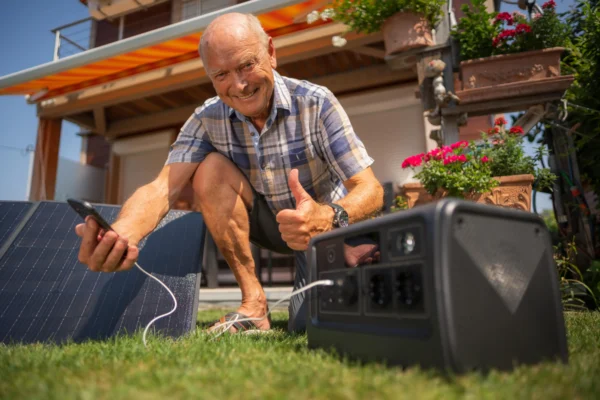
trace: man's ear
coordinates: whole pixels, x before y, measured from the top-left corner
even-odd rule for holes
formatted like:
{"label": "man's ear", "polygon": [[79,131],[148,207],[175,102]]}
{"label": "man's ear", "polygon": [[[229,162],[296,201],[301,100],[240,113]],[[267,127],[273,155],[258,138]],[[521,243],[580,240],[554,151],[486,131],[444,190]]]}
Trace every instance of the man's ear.
{"label": "man's ear", "polygon": [[271,37],[269,37],[268,46],[268,50],[270,61],[270,63],[273,69],[276,69],[277,65],[276,54],[275,45],[274,47],[273,41]]}

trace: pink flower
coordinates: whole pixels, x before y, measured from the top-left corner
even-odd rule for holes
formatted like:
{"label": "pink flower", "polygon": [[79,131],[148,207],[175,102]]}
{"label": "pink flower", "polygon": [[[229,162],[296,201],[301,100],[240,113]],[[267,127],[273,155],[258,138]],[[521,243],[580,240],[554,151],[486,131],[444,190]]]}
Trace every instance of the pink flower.
{"label": "pink flower", "polygon": [[457,161],[458,161],[462,163],[468,162],[467,161],[466,155],[462,154],[457,157]]}
{"label": "pink flower", "polygon": [[500,12],[496,17],[494,22],[495,24],[500,23],[502,22],[500,21],[506,21],[507,25],[511,26],[514,23],[513,18],[510,13],[506,12]]}
{"label": "pink flower", "polygon": [[514,20],[519,19],[524,19],[527,17],[524,14],[518,11],[514,11],[512,14],[512,16]]}
{"label": "pink flower", "polygon": [[548,1],[542,5],[542,9],[546,10],[549,9],[554,9],[556,6],[556,4],[554,0],[550,0]]}
{"label": "pink flower", "polygon": [[405,159],[401,165],[403,169],[409,167],[417,167],[421,165],[424,154],[419,154],[417,155],[411,156]]}
{"label": "pink flower", "polygon": [[456,156],[451,156],[449,157],[445,159],[444,158],[443,164],[446,165],[450,164],[456,161]]}
{"label": "pink flower", "polygon": [[468,142],[466,141],[460,141],[455,143],[454,143],[450,146],[453,150],[456,149],[464,148],[468,146]]}
{"label": "pink flower", "polygon": [[531,32],[531,28],[529,25],[525,24],[520,24],[516,26],[516,33],[518,34],[525,33],[529,33]]}
{"label": "pink flower", "polygon": [[485,163],[489,162],[489,158],[487,156],[483,156],[482,158],[481,156],[481,162],[484,163]]}
{"label": "pink flower", "polygon": [[496,118],[494,124],[496,126],[503,126],[507,124],[507,122],[504,117],[498,117],[500,118]]}
{"label": "pink flower", "polygon": [[524,134],[524,131],[522,127],[518,126],[514,126],[510,128],[509,133],[514,134]]}

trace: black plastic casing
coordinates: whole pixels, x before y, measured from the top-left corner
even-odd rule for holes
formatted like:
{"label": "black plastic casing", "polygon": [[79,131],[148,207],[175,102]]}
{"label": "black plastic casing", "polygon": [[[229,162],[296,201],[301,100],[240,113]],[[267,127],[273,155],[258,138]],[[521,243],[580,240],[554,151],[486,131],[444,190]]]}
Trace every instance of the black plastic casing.
{"label": "black plastic casing", "polygon": [[[332,348],[351,358],[366,361],[382,361],[394,365],[434,368],[460,373],[471,370],[510,369],[519,364],[532,364],[547,360],[568,361],[568,351],[557,275],[550,236],[541,218],[532,213],[454,199],[445,200],[358,223],[317,236],[312,240],[308,250],[309,277],[311,282],[323,279],[334,279],[335,286],[313,288],[309,296],[308,345],[312,348]],[[370,263],[350,269],[344,261],[344,250],[359,237],[379,240],[379,255]],[[402,238],[412,234],[412,251],[406,253]]]}

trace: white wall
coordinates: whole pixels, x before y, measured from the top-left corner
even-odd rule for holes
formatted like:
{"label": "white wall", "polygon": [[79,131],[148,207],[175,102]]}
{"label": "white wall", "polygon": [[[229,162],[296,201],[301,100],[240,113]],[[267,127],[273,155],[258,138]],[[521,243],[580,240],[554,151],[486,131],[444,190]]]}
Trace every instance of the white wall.
{"label": "white wall", "polygon": [[66,201],[67,198],[75,198],[93,202],[103,203],[104,199],[104,192],[105,172],[103,169],[78,163],[78,162],[63,158],[59,158],[58,163],[56,184],[55,191],[55,201]]}
{"label": "white wall", "polygon": [[173,133],[172,129],[148,134],[141,135],[137,137],[128,138],[115,141],[112,146],[112,151],[121,157],[119,177],[119,191],[118,202],[122,203],[126,200],[134,193],[136,189],[152,181],[158,174],[163,167],[167,158]]}
{"label": "white wall", "polygon": [[348,97],[340,97],[340,101],[349,116],[355,131],[363,142],[370,155],[375,161],[372,167],[375,175],[381,183],[392,182],[399,185],[412,180],[413,173],[411,169],[403,170],[401,166],[403,160],[409,156],[423,152],[436,143],[426,138],[422,107],[420,101],[415,98],[416,84],[409,84]]}

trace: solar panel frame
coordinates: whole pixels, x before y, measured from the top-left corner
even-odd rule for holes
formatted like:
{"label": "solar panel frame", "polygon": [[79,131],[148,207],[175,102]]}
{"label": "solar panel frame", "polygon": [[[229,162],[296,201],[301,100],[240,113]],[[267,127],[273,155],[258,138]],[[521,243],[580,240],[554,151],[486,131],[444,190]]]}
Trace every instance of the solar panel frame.
{"label": "solar panel frame", "polygon": [[[131,333],[143,327],[156,316],[171,311],[173,304],[172,299],[161,285],[135,268],[129,271],[109,274],[92,272],[77,260],[80,238],[75,235],[74,227],[83,220],[64,202],[40,202],[32,206],[33,210],[5,246],[5,254],[0,255],[0,341],[5,343],[16,342],[28,343],[42,341],[58,342],[103,339],[122,333]],[[155,230],[139,244],[140,254],[138,261],[141,267],[161,279],[175,293],[180,307],[174,314],[156,322],[155,331],[168,336],[178,337],[195,328],[205,234],[204,222],[200,213],[171,210]],[[109,222],[114,221],[120,210],[120,206],[96,205],[98,212]]]}
{"label": "solar panel frame", "polygon": [[36,206],[34,203],[22,201],[0,201],[0,257],[4,254],[9,244],[14,238],[22,226],[34,210]]}

